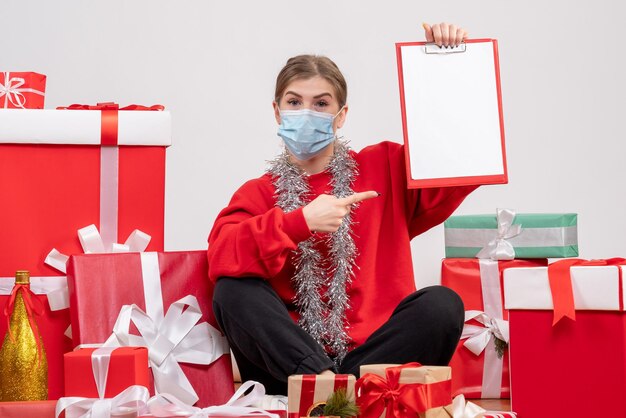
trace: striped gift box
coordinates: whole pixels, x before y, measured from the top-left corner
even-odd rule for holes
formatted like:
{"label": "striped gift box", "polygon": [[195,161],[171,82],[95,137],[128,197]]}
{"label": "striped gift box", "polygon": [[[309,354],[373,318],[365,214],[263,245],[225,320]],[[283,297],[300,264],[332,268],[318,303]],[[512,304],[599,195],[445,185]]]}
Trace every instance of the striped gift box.
{"label": "striped gift box", "polygon": [[355,375],[337,374],[335,375],[293,375],[288,378],[288,418],[297,418],[309,416],[309,412],[321,403],[325,403],[330,395],[337,390],[341,389],[345,389],[348,397],[351,401],[355,399],[354,389],[356,380]]}

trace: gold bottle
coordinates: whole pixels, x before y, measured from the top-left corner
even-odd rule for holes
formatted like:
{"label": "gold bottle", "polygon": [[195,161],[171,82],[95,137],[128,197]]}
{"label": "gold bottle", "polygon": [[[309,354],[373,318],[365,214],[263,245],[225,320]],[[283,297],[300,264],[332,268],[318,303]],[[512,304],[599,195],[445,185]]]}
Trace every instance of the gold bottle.
{"label": "gold bottle", "polygon": [[[46,400],[48,393],[48,366],[42,338],[34,319],[29,320],[23,293],[30,290],[30,277],[28,271],[17,271],[16,275],[14,292],[16,292],[14,307],[10,319],[9,327],[0,350],[0,401],[15,401]],[[0,314],[0,320],[7,321],[4,316]],[[22,289],[16,290],[19,285]],[[0,307],[3,311],[5,307]]]}

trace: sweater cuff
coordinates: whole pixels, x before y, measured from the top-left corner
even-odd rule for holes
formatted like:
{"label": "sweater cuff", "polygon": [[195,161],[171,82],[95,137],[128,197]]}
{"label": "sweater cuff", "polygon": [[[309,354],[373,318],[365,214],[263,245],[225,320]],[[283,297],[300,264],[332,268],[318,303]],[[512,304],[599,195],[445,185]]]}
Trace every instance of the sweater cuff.
{"label": "sweater cuff", "polygon": [[312,232],[310,231],[303,214],[303,209],[299,208],[291,212],[283,214],[283,230],[296,244],[309,238],[312,236]]}

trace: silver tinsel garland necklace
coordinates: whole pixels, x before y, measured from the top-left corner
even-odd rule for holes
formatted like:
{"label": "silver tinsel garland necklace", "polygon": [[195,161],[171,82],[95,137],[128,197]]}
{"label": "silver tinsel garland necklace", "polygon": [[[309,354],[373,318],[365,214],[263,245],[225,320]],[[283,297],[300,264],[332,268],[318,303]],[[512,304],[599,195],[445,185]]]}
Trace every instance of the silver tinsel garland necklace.
{"label": "silver tinsel garland necklace", "polygon": [[[357,250],[352,235],[352,216],[350,212],[344,218],[337,232],[326,234],[326,244],[328,249],[329,265],[325,267],[323,258],[318,249],[321,235],[317,234],[306,240],[299,243],[294,255],[295,274],[292,280],[296,293],[294,301],[300,316],[300,324],[335,360],[339,365],[347,353],[350,340],[347,332],[348,324],[346,314],[349,304],[346,288],[351,283]],[[271,162],[268,172],[272,177],[276,192],[276,205],[287,213],[306,205],[310,201],[311,191],[305,173],[291,162],[287,150]],[[334,153],[327,167],[331,177],[331,193],[338,198],[348,197],[354,193],[351,186],[357,174],[357,164],[350,154],[346,141],[336,140],[334,144]],[[322,295],[324,287],[327,291]]]}

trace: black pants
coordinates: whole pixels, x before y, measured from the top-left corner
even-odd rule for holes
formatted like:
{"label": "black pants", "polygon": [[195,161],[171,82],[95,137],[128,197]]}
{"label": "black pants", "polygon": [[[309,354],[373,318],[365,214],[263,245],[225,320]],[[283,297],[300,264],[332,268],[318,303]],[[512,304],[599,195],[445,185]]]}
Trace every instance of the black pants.
{"label": "black pants", "polygon": [[[216,318],[227,338],[238,365],[242,380],[257,380],[265,385],[267,393],[287,395],[287,376],[294,374],[317,374],[328,369],[334,370],[334,363],[325,353],[322,347],[289,316],[287,308],[270,285],[265,280],[256,278],[224,278],[219,279],[215,288],[213,306]],[[337,372],[358,375],[361,364],[404,363],[416,361],[428,365],[447,365],[460,339],[464,320],[464,308],[460,297],[450,289],[440,286],[431,286],[413,293],[400,302],[389,319],[367,339],[365,343],[348,353]]]}

